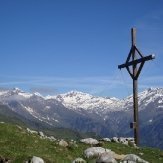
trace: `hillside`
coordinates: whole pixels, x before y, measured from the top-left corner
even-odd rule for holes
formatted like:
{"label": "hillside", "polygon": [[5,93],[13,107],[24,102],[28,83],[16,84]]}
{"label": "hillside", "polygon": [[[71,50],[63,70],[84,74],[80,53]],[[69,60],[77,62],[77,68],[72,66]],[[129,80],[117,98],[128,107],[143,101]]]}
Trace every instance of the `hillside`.
{"label": "hillside", "polygon": [[[20,126],[12,125],[4,123],[0,123],[0,155],[2,158],[6,158],[10,159],[14,163],[21,163],[27,160],[33,156],[38,156],[42,158],[47,162],[45,163],[52,163],[56,162],[58,163],[63,162],[63,161],[68,163],[72,162],[75,158],[80,157],[84,158],[83,151],[89,147],[89,145],[86,145],[82,143],[77,142],[75,146],[62,147],[58,145],[57,141],[51,141],[46,139],[42,139],[36,134],[29,134],[25,128],[21,128]],[[151,163],[162,163],[163,159],[163,151],[157,149],[147,148],[140,148],[138,149],[117,143],[108,142],[105,142],[102,146],[107,149],[110,149],[115,152],[119,154],[130,154],[128,153],[136,154],[140,156],[145,160],[150,162]],[[86,159],[88,163],[94,161],[91,159]]]}
{"label": "hillside", "polygon": [[0,104],[0,122],[5,122],[9,124],[13,124],[22,126],[27,128],[28,127],[35,130],[39,130],[43,131],[47,135],[51,135],[57,138],[61,138],[60,137],[67,139],[67,138],[69,139],[73,138],[74,139],[78,139],[87,137],[92,136],[90,137],[95,137],[95,133],[85,133],[79,132],[66,128],[49,126],[37,120],[38,119],[31,121],[29,120],[24,118],[16,113],[16,112],[10,110],[7,106]]}
{"label": "hillside", "polygon": [[[57,130],[61,132],[63,128],[77,137],[81,134],[77,133],[94,133],[102,137],[111,137],[115,136],[120,137],[133,136],[133,130],[129,129],[129,125],[133,120],[133,110],[132,108],[133,102],[132,96],[127,97],[122,100],[114,98],[97,97],[86,93],[81,92],[73,91],[67,93],[54,96],[48,96],[44,97],[38,93],[31,93],[25,92],[17,88],[12,89],[0,90],[0,100],[1,104],[6,108],[5,114],[9,115],[11,114],[18,119],[31,128],[38,130],[46,130],[51,133]],[[163,149],[163,132],[162,128],[163,114],[163,88],[151,88],[139,93],[139,115],[140,125],[141,145],[145,146],[156,147]],[[13,120],[15,118],[8,118],[11,119]],[[4,114],[4,110],[2,113]]]}

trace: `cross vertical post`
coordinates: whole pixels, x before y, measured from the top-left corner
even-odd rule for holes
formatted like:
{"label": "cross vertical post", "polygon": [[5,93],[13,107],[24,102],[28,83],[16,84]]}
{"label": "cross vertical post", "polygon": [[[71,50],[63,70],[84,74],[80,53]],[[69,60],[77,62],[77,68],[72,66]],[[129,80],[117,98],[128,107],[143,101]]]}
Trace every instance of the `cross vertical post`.
{"label": "cross vertical post", "polygon": [[[130,127],[134,129],[134,138],[136,145],[139,145],[139,127],[138,110],[138,78],[143,67],[145,62],[151,60],[155,58],[155,56],[153,55],[145,56],[145,58],[141,52],[140,52],[136,46],[136,30],[137,29],[133,28],[131,30],[131,39],[132,45],[126,61],[124,64],[118,65],[118,67],[119,69],[126,68],[133,81],[133,123],[130,124]],[[132,67],[130,70],[130,66]]]}
{"label": "cross vertical post", "polygon": [[[133,113],[134,123],[134,136],[135,142],[138,146],[139,142],[139,132],[138,117],[138,82],[136,78],[135,79],[137,72],[137,66],[135,63],[133,66],[133,109],[134,115]],[[134,48],[136,45],[136,29],[134,28],[131,29],[132,45],[132,50],[133,48],[132,56],[132,60],[136,60],[136,57]]]}

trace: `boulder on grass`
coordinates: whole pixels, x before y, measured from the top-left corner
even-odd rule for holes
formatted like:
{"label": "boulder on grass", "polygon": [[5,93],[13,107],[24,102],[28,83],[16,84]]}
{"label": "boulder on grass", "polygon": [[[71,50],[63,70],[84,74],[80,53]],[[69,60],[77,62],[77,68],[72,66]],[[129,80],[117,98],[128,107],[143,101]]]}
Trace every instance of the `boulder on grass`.
{"label": "boulder on grass", "polygon": [[99,144],[99,141],[95,140],[97,139],[89,138],[85,138],[87,139],[82,139],[80,140],[81,142],[86,144],[95,145]]}
{"label": "boulder on grass", "polygon": [[41,131],[39,131],[38,134],[41,138],[44,138],[45,136],[43,132]]}
{"label": "boulder on grass", "polygon": [[111,140],[112,142],[119,143],[119,139],[117,137],[113,137]]}
{"label": "boulder on grass", "polygon": [[102,153],[96,161],[96,163],[116,163],[118,162],[114,159],[113,154],[105,152],[106,153]]}
{"label": "boulder on grass", "polygon": [[133,163],[150,163],[142,159],[138,156],[134,154],[129,154],[127,155],[126,156],[122,161],[122,163],[132,162]]}
{"label": "boulder on grass", "polygon": [[63,147],[67,147],[68,145],[68,143],[64,140],[60,140],[59,143],[59,145]]}
{"label": "boulder on grass", "polygon": [[46,138],[49,139],[51,141],[56,141],[57,139],[52,136]]}
{"label": "boulder on grass", "polygon": [[110,142],[111,142],[110,138],[102,138],[101,141]]}
{"label": "boulder on grass", "polygon": [[89,147],[91,148],[87,148],[84,152],[85,157],[88,158],[97,158],[103,154],[104,153],[110,153],[108,154],[112,155],[116,154],[109,149],[107,149],[100,147]]}
{"label": "boulder on grass", "polygon": [[39,157],[33,156],[30,163],[44,163],[44,160],[43,159]]}
{"label": "boulder on grass", "polygon": [[38,132],[30,129],[28,128],[27,127],[27,132],[31,134],[37,134]]}

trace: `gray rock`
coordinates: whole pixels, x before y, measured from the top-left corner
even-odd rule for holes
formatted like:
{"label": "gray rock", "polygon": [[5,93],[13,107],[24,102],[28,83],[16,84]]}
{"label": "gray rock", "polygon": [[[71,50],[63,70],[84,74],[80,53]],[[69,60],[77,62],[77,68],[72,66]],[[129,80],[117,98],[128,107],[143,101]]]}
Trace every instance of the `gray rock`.
{"label": "gray rock", "polygon": [[86,163],[86,161],[84,159],[80,158],[76,158],[72,163]]}
{"label": "gray rock", "polygon": [[114,159],[119,160],[123,160],[124,159],[126,155],[122,154],[116,154],[115,152],[114,157]]}
{"label": "gray rock", "polygon": [[118,162],[114,159],[113,154],[105,152],[106,153],[102,153],[96,161],[96,163],[116,163]]}
{"label": "gray rock", "polygon": [[127,137],[126,139],[127,141],[131,141],[134,142],[134,138],[132,137]]}
{"label": "gray rock", "polygon": [[30,129],[28,128],[27,127],[27,132],[31,134],[38,134],[38,132]]}
{"label": "gray rock", "polygon": [[68,147],[71,148],[77,148],[78,146],[74,140],[74,142],[70,141],[68,144]]}
{"label": "gray rock", "polygon": [[124,162],[119,162],[122,163],[138,163],[134,161],[122,161]]}
{"label": "gray rock", "polygon": [[129,146],[137,148],[137,147],[134,141],[130,141],[129,139],[128,144]]}
{"label": "gray rock", "polygon": [[143,153],[139,153],[140,156],[141,154],[141,156],[145,154]]}
{"label": "gray rock", "polygon": [[125,138],[121,137],[117,140],[119,140],[119,142],[125,145],[128,145],[128,140]]}
{"label": "gray rock", "polygon": [[45,136],[43,132],[42,131],[38,131],[40,132],[38,133],[40,137],[44,138]]}
{"label": "gray rock", "polygon": [[88,138],[84,139],[79,140],[83,143],[93,145],[100,144],[98,143],[100,142],[95,139],[91,138]]}
{"label": "gray rock", "polygon": [[119,139],[116,137],[114,137],[110,140],[113,142],[119,143]]}
{"label": "gray rock", "polygon": [[31,160],[31,163],[44,163],[44,160],[43,159],[39,157],[33,156]]}
{"label": "gray rock", "polygon": [[68,143],[64,140],[60,140],[59,143],[60,146],[67,147],[68,145]]}
{"label": "gray rock", "polygon": [[134,154],[129,154],[127,155],[126,156],[122,161],[122,163],[126,163],[126,161],[130,161],[130,163],[133,162],[134,163],[138,163],[136,162],[141,163],[150,163],[142,159],[138,156]]}
{"label": "gray rock", "polygon": [[49,139],[51,141],[56,141],[57,139],[52,136],[46,138]]}
{"label": "gray rock", "polygon": [[102,154],[108,152],[106,153],[110,153],[110,155],[115,153],[113,152],[109,149],[107,149],[100,147],[89,147],[91,148],[87,148],[84,152],[85,157],[88,158],[97,158],[102,155]]}
{"label": "gray rock", "polygon": [[11,163],[11,160],[7,158],[4,158],[0,156],[0,163]]}
{"label": "gray rock", "polygon": [[21,130],[22,130],[22,127],[18,125],[16,125],[17,128]]}
{"label": "gray rock", "polygon": [[110,138],[102,138],[101,140],[103,141],[110,142],[111,142]]}

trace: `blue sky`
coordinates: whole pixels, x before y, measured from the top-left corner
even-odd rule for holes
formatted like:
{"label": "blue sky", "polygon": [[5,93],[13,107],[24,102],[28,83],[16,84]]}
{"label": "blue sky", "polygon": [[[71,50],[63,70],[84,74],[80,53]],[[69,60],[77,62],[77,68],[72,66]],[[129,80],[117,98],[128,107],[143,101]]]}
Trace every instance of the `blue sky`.
{"label": "blue sky", "polygon": [[0,87],[18,87],[26,91],[37,91],[44,94],[54,94],[63,93],[72,90],[84,91],[99,96],[113,96],[122,98],[132,93],[132,82],[126,70],[119,71],[117,65],[125,62],[127,56],[131,46],[131,40],[130,31],[131,27],[136,27],[137,31],[137,46],[145,56],[152,53],[156,54],[156,59],[145,64],[139,80],[139,92],[150,87],[163,87],[163,77],[162,73],[163,65],[163,0],[139,0],[135,1],[127,0],[23,0],[0,0],[0,6]]}

